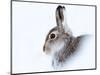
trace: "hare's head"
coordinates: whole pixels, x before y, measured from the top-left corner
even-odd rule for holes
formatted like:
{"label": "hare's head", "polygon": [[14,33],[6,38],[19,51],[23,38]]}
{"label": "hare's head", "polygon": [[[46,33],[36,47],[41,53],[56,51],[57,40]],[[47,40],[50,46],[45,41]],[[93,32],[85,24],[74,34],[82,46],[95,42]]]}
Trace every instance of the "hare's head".
{"label": "hare's head", "polygon": [[66,10],[64,6],[58,6],[56,9],[56,18],[57,26],[50,30],[46,38],[45,43],[43,49],[43,51],[47,53],[47,54],[51,54],[63,49],[64,47],[65,45],[66,47],[68,40],[69,42],[69,38],[73,35],[72,34],[70,30],[67,25],[66,21],[66,17],[65,13],[66,15]]}

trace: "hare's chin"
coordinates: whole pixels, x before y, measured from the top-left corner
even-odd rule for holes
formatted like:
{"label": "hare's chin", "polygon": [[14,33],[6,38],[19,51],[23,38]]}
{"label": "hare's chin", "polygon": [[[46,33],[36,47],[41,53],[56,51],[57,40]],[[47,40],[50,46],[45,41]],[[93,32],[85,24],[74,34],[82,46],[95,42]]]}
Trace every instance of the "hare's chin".
{"label": "hare's chin", "polygon": [[46,55],[50,55],[50,56],[54,55],[55,52],[52,50],[53,51],[46,50],[45,53]]}
{"label": "hare's chin", "polygon": [[50,55],[52,53],[49,51],[45,51],[46,56],[47,55]]}

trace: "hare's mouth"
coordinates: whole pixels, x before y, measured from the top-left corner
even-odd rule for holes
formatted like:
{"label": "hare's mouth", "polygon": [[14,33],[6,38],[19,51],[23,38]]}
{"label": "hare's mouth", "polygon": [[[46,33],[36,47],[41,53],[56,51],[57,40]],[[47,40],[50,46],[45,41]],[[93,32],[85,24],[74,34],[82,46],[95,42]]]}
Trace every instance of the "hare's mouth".
{"label": "hare's mouth", "polygon": [[49,48],[44,45],[43,48],[43,52],[47,54],[50,54],[51,52],[50,48]]}

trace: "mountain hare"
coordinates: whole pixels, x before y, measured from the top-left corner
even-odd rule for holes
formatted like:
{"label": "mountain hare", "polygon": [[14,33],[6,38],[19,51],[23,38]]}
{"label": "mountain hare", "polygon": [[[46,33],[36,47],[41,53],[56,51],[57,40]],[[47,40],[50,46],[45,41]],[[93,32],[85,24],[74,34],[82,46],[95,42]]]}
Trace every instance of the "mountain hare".
{"label": "mountain hare", "polygon": [[67,58],[69,58],[69,56],[73,54],[77,49],[80,44],[79,44],[83,37],[83,35],[81,36],[74,37],[71,30],[70,29],[67,25],[66,20],[66,10],[64,6],[60,6],[60,4],[56,9],[56,18],[57,26],[51,29],[48,34],[46,38],[45,43],[43,47],[43,51],[47,54],[51,54],[53,56],[52,61],[52,65],[54,68],[59,66],[60,64],[60,66],[64,65],[64,62],[65,64]]}

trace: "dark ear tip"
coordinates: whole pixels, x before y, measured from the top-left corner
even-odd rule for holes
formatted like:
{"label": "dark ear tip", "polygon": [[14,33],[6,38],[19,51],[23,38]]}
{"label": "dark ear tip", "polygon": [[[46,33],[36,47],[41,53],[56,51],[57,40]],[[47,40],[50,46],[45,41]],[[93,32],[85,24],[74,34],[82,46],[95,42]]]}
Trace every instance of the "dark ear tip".
{"label": "dark ear tip", "polygon": [[60,5],[56,8],[59,9],[63,9],[64,8],[65,10],[65,7]]}

